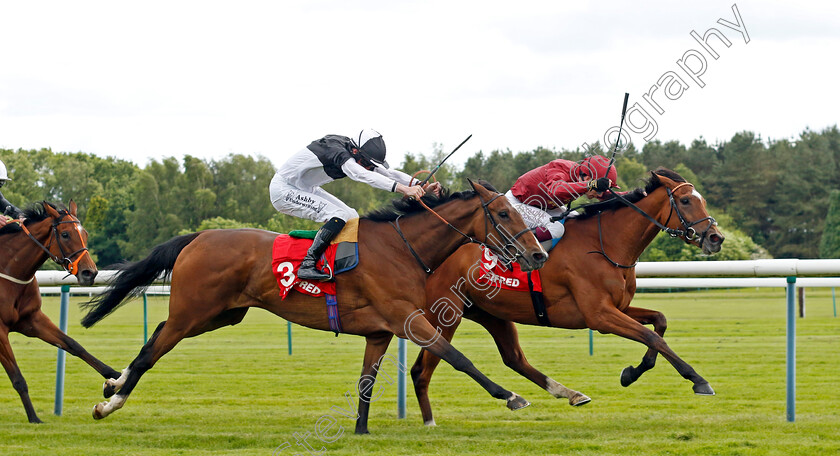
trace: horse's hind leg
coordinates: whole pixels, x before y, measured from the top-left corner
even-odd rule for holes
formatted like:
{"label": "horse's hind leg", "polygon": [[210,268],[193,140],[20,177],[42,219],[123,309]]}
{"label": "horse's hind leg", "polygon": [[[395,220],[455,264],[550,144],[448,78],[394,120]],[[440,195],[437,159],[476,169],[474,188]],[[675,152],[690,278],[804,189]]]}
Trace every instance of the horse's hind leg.
{"label": "horse's hind leg", "polygon": [[[161,322],[156,328],[152,335],[143,347],[138,355],[127,368],[124,369],[118,377],[106,380],[103,385],[103,395],[106,399],[111,397],[118,392],[121,392],[123,387],[132,371],[132,367],[142,358],[146,358],[152,349],[152,346],[166,322]],[[94,418],[100,419],[113,412],[113,410],[101,416],[97,417],[96,409],[101,406],[104,407],[107,402],[102,402],[94,408]],[[134,382],[135,386],[139,376]],[[122,407],[121,404],[117,409]]]}
{"label": "horse's hind leg", "polygon": [[0,323],[0,360],[10,379],[14,388],[18,392],[26,412],[29,423],[42,423],[35,411],[28,392],[28,387],[16,362],[10,343],[8,336],[8,329]]}
{"label": "horse's hind leg", "polygon": [[72,355],[82,359],[106,379],[113,379],[119,377],[120,373],[93,356],[88,352],[77,342],[54,325],[44,313],[39,310],[20,322],[15,327],[16,330],[29,337],[36,337],[48,343],[64,350]]}
{"label": "horse's hind leg", "polygon": [[528,362],[519,343],[517,330],[513,322],[502,320],[479,309],[479,312],[470,315],[469,318],[483,326],[493,337],[505,365],[550,393],[556,398],[566,398],[571,406],[580,406],[588,403],[592,400],[588,396],[564,386],[539,371]]}
{"label": "horse's hind leg", "polygon": [[368,422],[370,403],[378,398],[372,398],[376,377],[390,342],[393,337],[393,333],[385,333],[366,337],[366,346],[361,376],[357,386],[357,390],[359,394],[359,400],[358,415],[355,430],[355,434],[368,434]]}
{"label": "horse's hind leg", "polygon": [[[197,330],[191,332],[185,337],[193,337],[209,331],[217,329],[224,326],[235,325],[242,321],[249,308],[236,308],[225,311],[218,315],[203,327]],[[125,368],[117,378],[112,378],[106,381],[103,386],[103,394],[105,398],[110,398],[122,388],[128,377],[129,373],[129,368]],[[152,338],[155,338],[162,328],[164,324],[162,321],[153,333]],[[147,344],[151,343],[151,337]]]}
{"label": "horse's hind leg", "polygon": [[[648,309],[632,307],[629,307],[623,312],[641,324],[644,325],[650,324],[654,326],[654,330],[660,337],[664,337],[664,334],[667,328],[667,321],[664,315],[660,312]],[[648,348],[639,366],[629,366],[622,371],[621,376],[621,385],[626,387],[633,383],[645,372],[654,367],[658,352],[652,348]]]}
{"label": "horse's hind leg", "polygon": [[175,338],[171,336],[167,339],[175,341],[169,344],[165,351],[161,352],[161,348],[155,346],[166,326],[166,322],[162,322],[156,329],[154,333],[143,347],[138,355],[122,373],[118,379],[106,381],[104,394],[108,398],[115,390],[119,392],[106,401],[98,404],[93,409],[93,419],[101,419],[109,415],[123,406],[131,392],[137,384],[141,376],[153,366],[154,361],[173,348],[175,344],[183,338]]}
{"label": "horse's hind leg", "polygon": [[[96,405],[93,411],[94,419],[102,419],[122,407],[143,374],[154,366],[156,362],[184,338],[196,336],[208,331],[224,326],[236,324],[242,320],[247,312],[248,308],[238,308],[224,311],[214,316],[199,320],[187,318],[170,317],[167,321],[161,323],[137,356],[119,378],[111,383],[117,393],[109,400]],[[107,395],[110,382],[106,382],[106,393]]]}
{"label": "horse's hind leg", "polygon": [[124,378],[124,382],[116,393],[110,400],[98,404],[94,407],[93,414],[94,419],[102,419],[122,407],[144,373],[151,369],[158,360],[169,351],[188,334],[190,329],[169,320],[160,324],[153,335],[141,350],[137,357],[133,360],[120,378]]}

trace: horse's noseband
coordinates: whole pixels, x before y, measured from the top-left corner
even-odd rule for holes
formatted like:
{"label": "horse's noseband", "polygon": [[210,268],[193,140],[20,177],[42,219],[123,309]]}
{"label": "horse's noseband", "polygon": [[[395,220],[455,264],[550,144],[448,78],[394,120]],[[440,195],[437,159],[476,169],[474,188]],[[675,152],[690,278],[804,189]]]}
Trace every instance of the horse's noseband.
{"label": "horse's noseband", "polygon": [[[665,223],[666,227],[670,219],[672,214],[676,213],[679,220],[683,227],[683,230],[666,228],[664,229],[671,237],[681,237],[687,242],[691,242],[696,241],[702,245],[710,229],[714,226],[718,225],[716,221],[712,216],[708,216],[689,223],[687,221],[680,211],[674,197],[674,192],[679,188],[686,185],[692,186],[694,185],[686,182],[680,184],[672,190],[667,188],[670,205],[672,210],[668,218]],[[698,233],[694,226],[708,220],[710,223],[702,233]]]}
{"label": "horse's noseband", "polygon": [[[59,240],[58,226],[61,224],[68,224],[81,225],[80,220],[73,220],[63,221],[64,218],[71,215],[65,211],[61,211],[58,218],[52,223],[51,230],[53,235],[46,246],[33,236],[21,220],[20,225],[24,232],[40,247],[45,251],[51,260],[60,265],[71,274],[76,275],[78,272],[78,264],[86,253],[89,255],[88,249],[83,239],[79,238],[82,242],[82,248],[68,255],[64,250]],[[60,258],[50,252],[49,248],[53,242],[53,238],[58,247],[62,257]],[[71,259],[77,255],[75,262]]]}

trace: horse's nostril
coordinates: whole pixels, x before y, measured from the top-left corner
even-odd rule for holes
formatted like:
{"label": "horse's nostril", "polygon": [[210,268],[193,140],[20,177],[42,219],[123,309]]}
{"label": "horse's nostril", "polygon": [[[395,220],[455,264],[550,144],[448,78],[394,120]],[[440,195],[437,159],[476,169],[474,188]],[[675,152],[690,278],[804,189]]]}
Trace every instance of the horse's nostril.
{"label": "horse's nostril", "polygon": [[82,270],[79,274],[80,279],[85,282],[88,283],[93,283],[94,278],[96,277],[97,273],[96,271],[86,270]]}
{"label": "horse's nostril", "polygon": [[545,254],[541,252],[537,252],[532,255],[532,257],[535,261],[540,262],[544,262],[545,260]]}

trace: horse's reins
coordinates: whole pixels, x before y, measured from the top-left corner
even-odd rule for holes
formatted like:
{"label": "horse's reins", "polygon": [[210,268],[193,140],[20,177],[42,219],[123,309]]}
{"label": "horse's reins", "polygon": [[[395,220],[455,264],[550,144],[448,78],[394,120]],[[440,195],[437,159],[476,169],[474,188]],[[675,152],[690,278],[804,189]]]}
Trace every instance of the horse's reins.
{"label": "horse's reins", "polygon": [[[48,257],[56,263],[60,265],[69,273],[75,275],[78,271],[78,264],[85,255],[90,255],[84,239],[80,237],[83,247],[67,256],[58,238],[59,234],[57,229],[58,225],[68,223],[81,225],[80,221],[76,220],[62,221],[63,218],[69,214],[63,211],[58,219],[52,223],[51,230],[54,235],[55,241],[61,253],[62,258],[52,254],[49,249],[52,244],[52,237],[46,246],[36,238],[31,233],[21,220],[13,220],[12,223],[18,223],[24,233],[43,250],[47,253]],[[19,284],[26,284],[31,283],[35,276],[25,281],[0,273],[0,277]],[[77,255],[79,255],[75,261],[70,260]]]}
{"label": "horse's reins", "polygon": [[[716,226],[717,222],[713,217],[709,216],[700,219],[689,224],[685,219],[677,206],[674,196],[674,192],[681,187],[686,186],[694,187],[692,183],[685,182],[676,186],[673,190],[666,188],[668,195],[671,208],[669,215],[664,224],[659,222],[640,208],[622,196],[616,193],[611,189],[607,189],[614,197],[618,199],[627,206],[633,208],[661,230],[666,232],[672,237],[682,237],[687,243],[698,239],[698,232],[692,227],[706,220],[710,221],[709,225],[699,236],[701,245],[712,226]],[[603,241],[603,235],[601,225],[601,214],[599,211],[598,218],[598,227],[600,247],[601,251],[591,251],[587,253],[598,253],[604,256],[613,266],[627,269],[635,267],[636,263],[632,265],[623,265],[611,259],[605,252]],[[678,218],[684,229],[677,229],[666,227],[674,213],[676,213]]]}
{"label": "horse's reins", "polygon": [[[490,245],[487,241],[490,236],[487,226],[488,219],[492,224],[493,228],[498,232],[505,242],[505,246],[516,246],[516,240],[526,233],[533,231],[533,229],[526,228],[512,237],[506,234],[499,225],[488,208],[491,203],[503,195],[499,193],[485,203],[479,194],[478,196],[482,204],[482,208],[485,214],[485,241],[483,242],[472,236],[469,236],[449,222],[420,199],[417,200],[419,204],[445,224],[466,239],[470,243],[475,243],[480,244],[490,249],[502,258],[508,257],[500,248]],[[411,253],[426,273],[431,273],[432,269],[427,266],[422,260],[403,233],[399,225],[399,220],[403,215],[399,215],[394,222],[390,222],[408,248]]]}

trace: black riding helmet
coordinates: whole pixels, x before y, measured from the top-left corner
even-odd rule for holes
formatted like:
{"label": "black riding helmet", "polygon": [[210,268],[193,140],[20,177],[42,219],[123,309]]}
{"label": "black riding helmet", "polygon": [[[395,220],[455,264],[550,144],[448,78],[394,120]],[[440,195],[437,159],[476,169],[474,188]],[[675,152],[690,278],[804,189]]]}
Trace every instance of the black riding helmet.
{"label": "black riding helmet", "polygon": [[361,156],[376,166],[382,166],[387,169],[390,167],[385,159],[386,153],[386,147],[381,134],[374,130],[370,129],[365,129],[360,132],[358,138],[352,139],[358,149]]}

